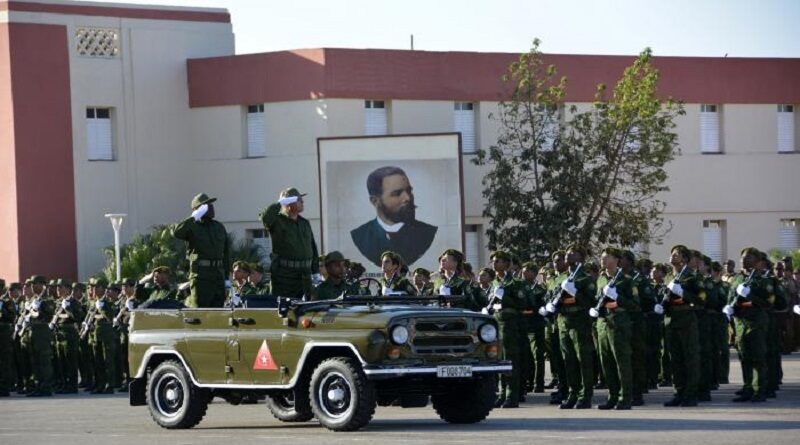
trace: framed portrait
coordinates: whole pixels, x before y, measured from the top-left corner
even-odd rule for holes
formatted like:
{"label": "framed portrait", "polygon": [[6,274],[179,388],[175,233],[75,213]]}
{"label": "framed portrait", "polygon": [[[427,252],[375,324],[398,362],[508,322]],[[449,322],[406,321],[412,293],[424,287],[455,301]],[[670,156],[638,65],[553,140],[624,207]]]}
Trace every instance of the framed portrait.
{"label": "framed portrait", "polygon": [[380,257],[383,252],[389,250],[399,253],[409,268],[424,267],[430,270],[438,270],[438,256],[449,247],[463,250],[464,213],[460,133],[443,133],[366,137],[318,138],[318,157],[321,211],[321,252],[339,251],[348,259],[362,263],[370,276],[380,272]]}

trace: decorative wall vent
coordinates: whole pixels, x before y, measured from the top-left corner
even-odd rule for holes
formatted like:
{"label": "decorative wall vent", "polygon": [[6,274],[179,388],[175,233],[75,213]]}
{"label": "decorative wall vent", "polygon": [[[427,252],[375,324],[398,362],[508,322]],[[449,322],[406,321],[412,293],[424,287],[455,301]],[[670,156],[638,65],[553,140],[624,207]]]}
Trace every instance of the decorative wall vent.
{"label": "decorative wall vent", "polygon": [[106,28],[84,27],[79,27],[76,31],[76,47],[78,54],[82,56],[106,58],[112,58],[118,56],[120,51],[119,40],[119,30]]}

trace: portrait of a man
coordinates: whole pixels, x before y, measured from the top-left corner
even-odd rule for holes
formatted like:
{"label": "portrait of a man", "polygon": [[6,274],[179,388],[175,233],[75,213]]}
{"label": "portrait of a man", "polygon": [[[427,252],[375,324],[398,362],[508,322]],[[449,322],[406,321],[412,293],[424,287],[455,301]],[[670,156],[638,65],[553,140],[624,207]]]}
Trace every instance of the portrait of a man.
{"label": "portrait of a man", "polygon": [[407,175],[403,169],[395,166],[385,166],[372,171],[367,178],[366,185],[369,202],[375,209],[376,217],[350,232],[353,242],[364,257],[379,267],[381,254],[388,250],[399,253],[408,264],[414,264],[430,247],[438,230],[436,226],[417,220],[413,188]]}

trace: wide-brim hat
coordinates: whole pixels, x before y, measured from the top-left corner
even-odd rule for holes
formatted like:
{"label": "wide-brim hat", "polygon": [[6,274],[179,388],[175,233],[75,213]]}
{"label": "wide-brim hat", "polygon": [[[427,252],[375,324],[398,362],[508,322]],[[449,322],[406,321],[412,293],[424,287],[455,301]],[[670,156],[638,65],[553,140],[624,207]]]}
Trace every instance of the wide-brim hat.
{"label": "wide-brim hat", "polygon": [[302,197],[308,195],[304,193],[300,193],[300,192],[297,188],[293,187],[288,187],[290,188],[285,189],[282,191],[280,193],[279,199],[282,199],[290,197]]}
{"label": "wide-brim hat", "polygon": [[191,209],[196,209],[203,205],[215,202],[218,198],[213,198],[204,193],[200,193],[193,198],[191,204]]}

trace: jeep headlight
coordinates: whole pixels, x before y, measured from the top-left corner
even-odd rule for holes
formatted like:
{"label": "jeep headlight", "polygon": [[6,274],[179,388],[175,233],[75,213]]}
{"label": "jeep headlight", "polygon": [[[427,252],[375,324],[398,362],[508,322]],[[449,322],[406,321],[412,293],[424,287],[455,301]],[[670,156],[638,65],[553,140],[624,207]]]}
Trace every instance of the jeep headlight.
{"label": "jeep headlight", "polygon": [[497,329],[494,325],[490,323],[486,323],[480,327],[478,332],[480,340],[485,343],[491,343],[497,341]]}
{"label": "jeep headlight", "polygon": [[406,344],[409,338],[409,333],[407,328],[403,325],[400,325],[393,327],[390,334],[392,342],[397,345],[401,345]]}

